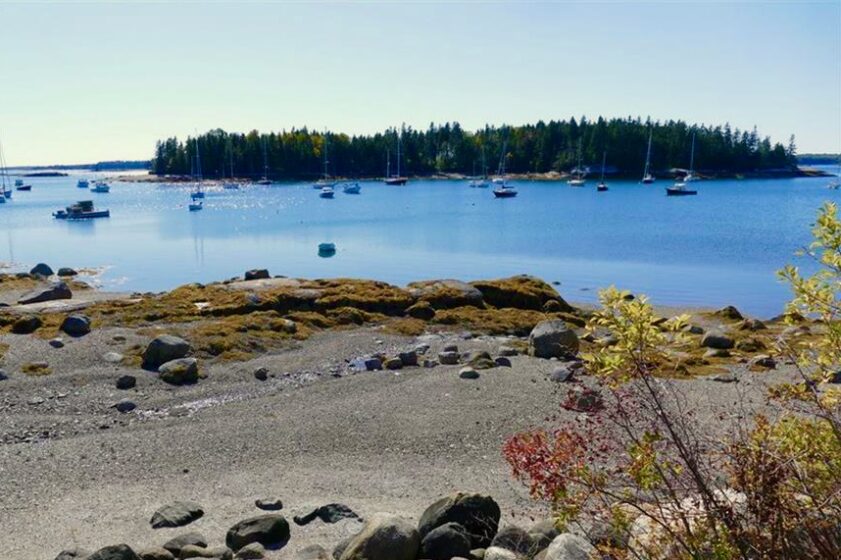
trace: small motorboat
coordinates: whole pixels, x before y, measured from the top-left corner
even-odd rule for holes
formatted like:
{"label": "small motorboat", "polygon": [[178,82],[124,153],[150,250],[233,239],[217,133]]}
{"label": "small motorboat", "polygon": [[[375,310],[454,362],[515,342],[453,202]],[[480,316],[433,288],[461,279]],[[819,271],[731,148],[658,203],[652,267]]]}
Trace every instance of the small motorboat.
{"label": "small motorboat", "polygon": [[400,186],[407,184],[408,178],[402,177],[395,176],[393,177],[389,177],[384,180],[385,185]]}
{"label": "small motorboat", "polygon": [[191,192],[191,196],[190,194],[192,200],[203,199],[205,198],[205,192],[201,190]]}
{"label": "small motorboat", "polygon": [[604,192],[608,191],[608,186],[607,184],[603,182],[599,182],[596,187],[597,192]]}
{"label": "small motorboat", "polygon": [[321,190],[319,194],[319,197],[323,198],[332,199],[334,196],[335,192],[333,188],[328,186],[324,186]]}
{"label": "small motorboat", "polygon": [[80,188],[88,189],[89,187],[89,181],[86,179],[79,179],[77,182],[77,187]]}
{"label": "small motorboat", "polygon": [[518,192],[514,187],[509,185],[503,181],[502,183],[497,184],[497,186],[493,189],[493,193],[496,198],[512,198],[517,196]]}
{"label": "small motorboat", "polygon": [[666,192],[667,196],[678,196],[697,195],[697,190],[689,189],[685,182],[677,182],[671,187],[666,187]]}
{"label": "small motorboat", "polygon": [[110,193],[110,187],[107,183],[103,182],[96,182],[90,190],[95,193]]}
{"label": "small motorboat", "polygon": [[188,206],[189,211],[192,212],[199,211],[203,209],[203,204],[202,200],[197,202],[191,202]]}
{"label": "small motorboat", "polygon": [[336,252],[336,247],[334,243],[328,242],[318,244],[318,256],[325,258],[328,257],[334,256]]}
{"label": "small motorboat", "polygon": [[92,201],[80,201],[75,204],[65,208],[64,210],[59,210],[53,213],[54,218],[74,221],[98,218],[106,218],[110,217],[110,210],[96,210]]}
{"label": "small motorboat", "polygon": [[650,184],[654,183],[656,179],[655,178],[652,174],[647,174],[642,178],[641,183],[646,184]]}
{"label": "small motorboat", "polygon": [[477,179],[469,182],[469,186],[472,188],[488,188],[489,184],[487,180],[481,179]]}
{"label": "small motorboat", "polygon": [[603,159],[601,169],[601,176],[599,181],[596,187],[597,192],[604,192],[608,191],[608,186],[605,182],[606,155],[606,149],[603,153]]}
{"label": "small motorboat", "polygon": [[23,185],[18,185],[16,186],[16,190],[21,191],[31,191],[32,189],[32,185],[28,184],[21,184]]}
{"label": "small motorboat", "polygon": [[227,182],[223,184],[223,189],[226,190],[236,190],[240,189],[240,185],[237,183],[233,183]]}
{"label": "small motorboat", "polygon": [[567,181],[567,185],[574,187],[581,187],[585,186],[586,182],[583,178],[575,178]]}
{"label": "small motorboat", "polygon": [[361,188],[358,183],[347,183],[343,185],[343,192],[346,194],[360,194]]}

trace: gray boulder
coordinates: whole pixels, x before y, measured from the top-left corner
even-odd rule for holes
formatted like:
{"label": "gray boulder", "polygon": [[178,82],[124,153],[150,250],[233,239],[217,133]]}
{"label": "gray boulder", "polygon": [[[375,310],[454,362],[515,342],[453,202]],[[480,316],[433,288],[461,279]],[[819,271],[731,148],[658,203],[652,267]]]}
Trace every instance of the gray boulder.
{"label": "gray boulder", "polygon": [[140,560],[140,558],[127,544],[120,544],[103,547],[86,558],[85,560]]}
{"label": "gray boulder", "polygon": [[310,545],[298,551],[293,560],[333,560],[333,558],[328,551],[319,545]]}
{"label": "gray boulder", "polygon": [[29,273],[31,275],[46,277],[50,277],[54,274],[53,269],[48,265],[44,263],[39,263],[31,269]]}
{"label": "gray boulder", "polygon": [[198,382],[198,361],[194,358],[181,358],[166,362],[158,368],[159,374],[159,378],[164,382],[175,385],[192,384]]}
{"label": "gray boulder", "polygon": [[516,526],[507,526],[499,531],[494,537],[490,546],[508,550],[522,556],[527,556],[534,553],[535,544],[533,538],[528,532],[521,528]]}
{"label": "gray boulder", "polygon": [[91,321],[89,317],[79,314],[74,314],[66,317],[60,326],[60,330],[73,337],[81,337],[91,332]]}
{"label": "gray boulder", "polygon": [[213,547],[215,548],[202,547],[195,545],[187,545],[180,550],[179,559],[202,558],[206,558],[216,560],[230,560],[234,557],[232,551],[226,547]]}
{"label": "gray boulder", "polygon": [[170,552],[164,548],[160,547],[151,547],[138,551],[138,555],[141,560],[175,560],[175,556]]}
{"label": "gray boulder", "polygon": [[418,532],[406,519],[386,514],[375,514],[365,524],[360,532],[351,539],[341,556],[339,560],[416,560],[420,545],[420,537]]}
{"label": "gray boulder", "polygon": [[190,351],[190,343],[178,337],[171,335],[161,335],[152,340],[144,351],[142,367],[152,371],[157,370],[160,366],[169,361],[185,357]]}
{"label": "gray boulder", "polygon": [[563,358],[577,354],[579,347],[579,340],[575,332],[568,328],[565,322],[561,320],[549,320],[540,323],[534,327],[529,336],[528,345],[528,351],[530,356],[542,358]]}
{"label": "gray boulder", "polygon": [[191,532],[174,537],[163,544],[163,548],[169,551],[175,556],[179,556],[182,548],[189,545],[199,546],[203,548],[207,547],[207,539],[202,534],[195,532]]}
{"label": "gray boulder", "polygon": [[470,539],[465,528],[457,523],[447,523],[430,531],[422,540],[419,557],[428,560],[449,560],[455,557],[469,558],[471,549]]}
{"label": "gray boulder", "polygon": [[253,542],[241,548],[233,558],[244,560],[260,560],[265,558],[265,548],[259,542]]}
{"label": "gray boulder", "polygon": [[122,399],[113,405],[113,406],[118,412],[122,413],[126,413],[130,412],[135,409],[137,405],[132,401],[128,399]]}
{"label": "gray boulder", "polygon": [[247,545],[256,542],[266,547],[273,548],[284,546],[289,539],[290,535],[289,524],[282,515],[274,514],[267,514],[242,520],[229,529],[226,536],[226,545],[233,550],[237,551]]}
{"label": "gray boulder", "polygon": [[463,281],[450,279],[442,280],[435,280],[415,282],[408,284],[407,288],[411,295],[417,299],[426,302],[434,309],[446,309],[465,306],[483,307],[483,295],[477,288]]}
{"label": "gray boulder", "polygon": [[443,365],[454,365],[458,364],[460,359],[460,355],[458,351],[452,351],[446,350],[438,353],[438,362]]}
{"label": "gray boulder", "polygon": [[60,267],[57,272],[57,276],[62,277],[70,277],[75,276],[79,273],[72,268],[66,267]]}
{"label": "gray boulder", "polygon": [[701,338],[701,346],[703,347],[724,350],[732,349],[735,345],[734,339],[717,330],[710,330]]}
{"label": "gray boulder", "polygon": [[13,322],[11,328],[11,332],[14,334],[29,334],[35,331],[41,327],[43,323],[42,319],[36,315],[28,315],[20,317]]}
{"label": "gray boulder", "polygon": [[471,541],[472,548],[483,548],[488,547],[497,531],[501,513],[499,506],[490,496],[463,493],[459,492],[450,496],[442,498],[431,505],[423,512],[419,522],[419,532],[423,538],[435,528],[450,522],[458,523],[466,529]]}
{"label": "gray boulder", "polygon": [[593,545],[583,537],[569,533],[564,533],[555,538],[546,550],[544,560],[590,560],[597,557],[597,551]]}
{"label": "gray boulder", "polygon": [[476,370],[471,367],[463,367],[459,372],[459,376],[461,379],[465,379],[472,380],[477,379],[481,376]]}
{"label": "gray boulder", "polygon": [[186,525],[200,518],[204,515],[204,509],[198,504],[193,502],[183,501],[179,501],[162,507],[155,511],[150,521],[152,528],[179,527]]}
{"label": "gray boulder", "polygon": [[19,304],[28,304],[72,298],[72,292],[65,282],[59,282],[49,286],[31,291],[23,295],[18,301]]}

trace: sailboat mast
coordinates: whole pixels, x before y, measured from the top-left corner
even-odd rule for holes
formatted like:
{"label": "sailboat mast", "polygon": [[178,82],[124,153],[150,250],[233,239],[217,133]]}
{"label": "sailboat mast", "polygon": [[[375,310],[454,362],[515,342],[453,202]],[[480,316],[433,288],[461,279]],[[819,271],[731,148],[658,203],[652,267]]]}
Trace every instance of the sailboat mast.
{"label": "sailboat mast", "polygon": [[693,132],[692,141],[691,152],[690,167],[689,171],[691,175],[694,171],[694,164],[695,142],[695,132]]}
{"label": "sailboat mast", "polygon": [[387,149],[387,169],[386,178],[390,178],[391,177],[390,168],[390,150]]}
{"label": "sailboat mast", "polygon": [[652,141],[652,135],[653,131],[650,129],[649,135],[647,153],[644,172],[644,178],[650,174],[650,160]]}
{"label": "sailboat mast", "polygon": [[400,177],[401,150],[402,136],[402,129],[399,135],[398,134],[397,147],[397,177]]}
{"label": "sailboat mast", "polygon": [[604,182],[605,171],[606,159],[606,149],[603,153],[603,159],[601,169],[601,177],[600,182]]}
{"label": "sailboat mast", "polygon": [[267,147],[267,142],[265,136],[263,139],[263,145],[264,167],[264,174],[263,178],[266,179],[268,178],[268,170]]}
{"label": "sailboat mast", "polygon": [[197,180],[200,184],[202,180],[201,166],[199,147],[197,136],[195,140],[196,156],[196,171]]}
{"label": "sailboat mast", "polygon": [[323,176],[326,180],[328,177],[328,163],[327,148],[327,144],[328,138],[325,132],[323,147],[323,164],[324,168],[323,172]]}

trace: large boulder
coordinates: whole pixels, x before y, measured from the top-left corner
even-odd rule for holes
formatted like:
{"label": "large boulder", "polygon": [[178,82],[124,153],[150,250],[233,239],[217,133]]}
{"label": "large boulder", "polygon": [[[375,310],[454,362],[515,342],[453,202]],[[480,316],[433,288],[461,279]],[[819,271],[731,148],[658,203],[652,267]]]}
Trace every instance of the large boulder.
{"label": "large boulder", "polygon": [[84,560],[140,560],[140,557],[134,551],[132,548],[125,544],[120,544],[116,545],[111,545],[100,549],[89,556]]}
{"label": "large boulder", "polygon": [[568,327],[564,321],[555,319],[541,322],[530,333],[528,341],[528,352],[530,356],[542,358],[563,358],[577,354],[579,347],[579,340],[575,332]]}
{"label": "large boulder", "polygon": [[72,292],[65,282],[58,282],[49,286],[31,291],[21,296],[17,303],[21,304],[28,304],[72,298]]}
{"label": "large boulder", "polygon": [[192,384],[198,382],[198,361],[194,358],[181,358],[166,362],[158,368],[160,379],[165,382],[174,385]]}
{"label": "large boulder", "polygon": [[233,550],[237,551],[247,545],[256,542],[266,547],[272,548],[281,547],[288,542],[290,535],[289,524],[282,515],[274,514],[267,514],[242,520],[229,529],[226,536],[226,545]]}
{"label": "large boulder", "polygon": [[360,532],[352,538],[341,555],[340,560],[416,560],[420,545],[420,535],[413,525],[403,518],[386,514],[375,514],[365,524]]}
{"label": "large boulder", "polygon": [[12,323],[11,332],[15,334],[30,334],[42,326],[43,322],[41,318],[36,315],[26,315],[18,318]]}
{"label": "large boulder", "polygon": [[198,504],[193,502],[179,501],[162,507],[155,511],[150,521],[152,528],[178,527],[186,525],[200,518],[204,515],[204,509]]}
{"label": "large boulder", "polygon": [[163,364],[169,361],[185,357],[190,352],[190,343],[176,336],[170,335],[162,335],[157,337],[149,343],[143,354],[142,368],[155,371]]}
{"label": "large boulder", "polygon": [[490,496],[463,493],[459,492],[450,496],[442,498],[431,505],[423,512],[419,522],[419,531],[422,538],[438,527],[451,522],[460,524],[466,529],[470,538],[472,548],[486,548],[491,542],[497,531],[501,513],[499,506]]}
{"label": "large boulder", "polygon": [[734,339],[717,330],[710,330],[701,338],[701,346],[703,347],[724,350],[732,349],[735,345]]}
{"label": "large boulder", "polygon": [[470,283],[480,291],[486,303],[498,308],[511,308],[567,312],[575,311],[558,293],[552,286],[537,278],[526,275],[521,275],[502,279],[477,281]]}
{"label": "large boulder", "polygon": [[60,327],[60,330],[73,337],[81,337],[91,332],[91,321],[89,317],[81,314],[74,314],[66,317],[63,321]]}
{"label": "large boulder", "polygon": [[68,267],[60,267],[57,272],[57,276],[62,277],[72,277],[78,275],[78,272],[72,268]]}
{"label": "large boulder", "polygon": [[50,266],[45,263],[39,263],[31,269],[29,273],[34,276],[49,277],[54,274],[53,270]]}
{"label": "large boulder", "polygon": [[491,543],[491,547],[496,547],[511,551],[520,556],[531,556],[535,551],[535,544],[533,538],[528,532],[521,528],[516,526],[509,526],[500,530],[494,537]]}
{"label": "large boulder", "polygon": [[590,560],[597,557],[597,551],[595,547],[583,537],[569,533],[564,533],[555,538],[545,551],[544,560]]}
{"label": "large boulder", "polygon": [[470,558],[471,541],[465,528],[457,523],[446,523],[429,532],[422,540],[419,557],[428,560],[449,560],[455,557]]}
{"label": "large boulder", "polygon": [[55,560],[83,560],[87,558],[90,554],[90,552],[83,549],[76,548],[65,550],[59,553]]}
{"label": "large boulder", "polygon": [[244,277],[245,280],[250,280],[269,279],[270,277],[269,271],[266,269],[253,269],[245,272]]}
{"label": "large boulder", "polygon": [[411,295],[422,302],[427,302],[433,309],[447,309],[465,306],[483,307],[483,300],[482,293],[475,287],[465,282],[450,279],[414,282],[407,285],[407,289]]}
{"label": "large boulder", "polygon": [[160,547],[151,547],[138,551],[138,555],[141,560],[175,560],[176,557],[170,552],[164,548]]}

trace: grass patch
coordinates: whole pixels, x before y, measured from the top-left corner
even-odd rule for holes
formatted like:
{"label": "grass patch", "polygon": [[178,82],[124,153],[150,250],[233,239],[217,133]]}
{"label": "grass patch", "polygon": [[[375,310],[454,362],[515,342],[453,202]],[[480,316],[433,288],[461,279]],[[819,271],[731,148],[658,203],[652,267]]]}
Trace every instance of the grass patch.
{"label": "grass patch", "polygon": [[477,332],[494,335],[499,334],[509,334],[519,336],[527,336],[538,322],[555,317],[538,311],[508,308],[500,309],[481,309],[468,306],[447,310],[439,310],[430,323],[451,326],[457,326]]}
{"label": "grass patch", "polygon": [[25,374],[32,377],[37,377],[50,375],[52,371],[48,364],[45,362],[33,362],[31,363],[26,363],[21,366],[21,371]]}
{"label": "grass patch", "polygon": [[470,282],[482,293],[486,303],[498,308],[515,308],[529,310],[543,310],[548,301],[556,301],[559,305],[555,310],[562,312],[572,312],[573,308],[568,304],[552,286],[537,278],[524,275],[501,279]]}

